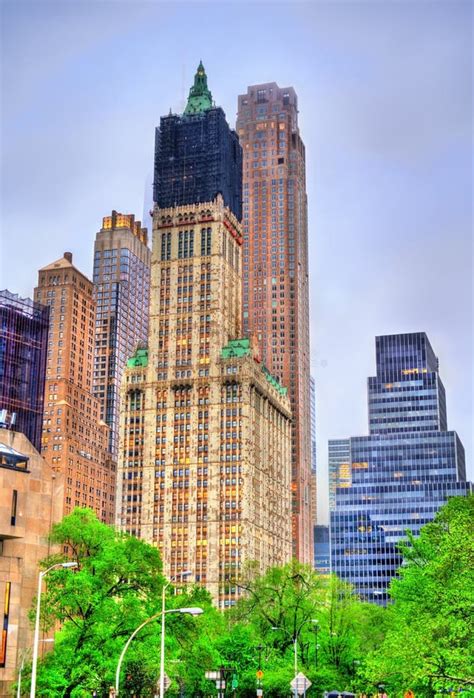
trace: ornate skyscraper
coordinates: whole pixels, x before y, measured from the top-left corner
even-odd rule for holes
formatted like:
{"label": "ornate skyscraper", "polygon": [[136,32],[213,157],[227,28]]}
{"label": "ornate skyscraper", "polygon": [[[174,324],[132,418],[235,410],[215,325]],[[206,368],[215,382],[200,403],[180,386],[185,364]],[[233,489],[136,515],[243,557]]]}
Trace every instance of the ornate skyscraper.
{"label": "ornate skyscraper", "polygon": [[147,229],[141,227],[140,221],[136,221],[133,215],[123,214],[112,211],[111,215],[103,218],[102,227],[96,236],[94,248],[94,268],[93,277],[96,312],[93,392],[101,404],[101,418],[109,427],[109,450],[117,460],[119,416],[120,386],[126,360],[133,352],[139,342],[146,342],[148,333],[149,295],[151,252],[147,245],[148,241]]}
{"label": "ornate skyscraper", "polygon": [[241,334],[241,151],[235,133],[230,130],[222,108],[213,106],[201,63],[184,114],[162,117],[156,140],[155,185],[150,320],[148,348],[140,348],[129,361],[123,384],[119,455],[117,523],[120,527],[159,546],[168,576],[191,570],[194,580],[205,585],[222,608],[234,604],[240,592],[236,582],[245,560],[258,560],[262,570],[271,565],[282,564],[291,559],[290,478],[290,407],[286,392],[260,361],[258,349]]}
{"label": "ornate skyscraper", "polygon": [[369,435],[331,442],[334,466],[332,477],[331,536],[331,554],[332,570],[341,578],[353,584],[357,593],[366,600],[387,603],[389,582],[403,561],[396,544],[406,537],[407,530],[417,534],[422,526],[431,521],[449,496],[464,495],[472,489],[466,478],[464,449],[456,432],[447,430],[445,391],[438,372],[438,362],[425,332],[376,337],[377,376],[368,378]]}
{"label": "ornate skyscraper", "polygon": [[279,88],[275,82],[250,86],[238,99],[237,131],[243,150],[243,231],[244,235],[243,262],[243,328],[246,335],[256,336],[261,347],[262,357],[270,369],[289,390],[293,416],[292,448],[293,554],[304,562],[313,563],[313,527],[311,497],[311,439],[310,416],[308,251],[307,230],[307,205],[305,175],[305,149],[298,128],[297,96],[293,88]]}

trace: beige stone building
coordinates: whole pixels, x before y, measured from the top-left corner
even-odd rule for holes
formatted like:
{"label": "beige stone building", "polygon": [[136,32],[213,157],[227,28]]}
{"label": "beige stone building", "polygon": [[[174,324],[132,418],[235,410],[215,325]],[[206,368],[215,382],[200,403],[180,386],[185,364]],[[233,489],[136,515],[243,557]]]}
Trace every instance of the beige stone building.
{"label": "beige stone building", "polygon": [[63,477],[54,472],[23,434],[7,430],[0,430],[0,617],[2,621],[2,632],[0,644],[0,697],[11,696],[11,687],[17,676],[23,657],[26,661],[31,660],[33,633],[28,616],[37,588],[39,562],[51,552],[47,538],[52,524],[60,519],[63,500]]}
{"label": "beige stone building", "polygon": [[42,443],[42,455],[55,471],[63,473],[65,478],[63,515],[70,513],[75,506],[88,507],[94,510],[104,523],[114,522],[116,469],[113,459],[108,450],[108,427],[100,418],[100,402],[93,394],[93,361],[96,314],[92,282],[73,265],[71,253],[66,252],[62,258],[40,269],[38,286],[34,293],[34,299],[49,307],[50,313]]}
{"label": "beige stone building", "polygon": [[160,547],[167,576],[190,570],[192,580],[206,585],[221,608],[234,604],[240,592],[236,581],[245,561],[257,560],[262,570],[271,565],[283,564],[291,558],[291,410],[286,391],[261,362],[256,348],[250,340],[241,337],[241,255],[242,237],[240,223],[218,195],[214,202],[155,209],[151,283],[150,325],[148,347],[139,349],[129,361],[123,380],[117,491],[117,526]]}

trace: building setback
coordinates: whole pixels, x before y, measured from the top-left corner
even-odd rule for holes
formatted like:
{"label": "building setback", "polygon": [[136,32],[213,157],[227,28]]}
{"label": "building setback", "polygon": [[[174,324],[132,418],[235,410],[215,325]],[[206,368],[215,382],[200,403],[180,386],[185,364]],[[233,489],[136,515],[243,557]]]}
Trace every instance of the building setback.
{"label": "building setback", "polygon": [[[117,496],[117,525],[123,529],[160,546],[167,576],[190,570],[193,580],[206,586],[220,607],[233,606],[240,592],[236,582],[245,561],[258,560],[261,569],[291,560],[290,434],[291,412],[286,391],[260,361],[258,348],[241,334],[241,225],[238,217],[240,196],[240,150],[220,108],[213,107],[201,64],[184,115],[162,118],[160,132],[166,119],[173,119],[178,144],[181,140],[181,128],[191,139],[186,157],[186,172],[211,173],[200,185],[211,199],[195,202],[196,189],[187,187],[178,205],[165,206],[171,183],[162,177],[154,184],[157,203],[154,208],[150,320],[148,347],[139,348],[128,364],[123,382]],[[192,160],[193,138],[211,129],[217,118],[222,124],[215,134],[219,146],[232,159],[219,176],[231,183],[226,199],[214,178],[215,151],[209,150],[209,164],[198,147],[196,164]],[[155,172],[162,172],[162,150],[158,149]],[[180,190],[180,182],[174,182],[174,191]],[[183,156],[178,145],[176,158]]]}
{"label": "building setback", "polygon": [[417,535],[422,526],[431,521],[448,497],[466,495],[473,488],[466,480],[464,449],[456,432],[447,431],[445,391],[438,373],[438,362],[425,332],[376,337],[377,376],[368,379],[369,415],[369,436],[351,437],[348,441],[349,468],[348,481],[340,483],[340,476],[336,477],[334,506],[331,512],[331,569],[341,578],[353,584],[357,593],[365,600],[383,604],[388,601],[388,585],[403,561],[396,545],[406,537],[407,530]]}
{"label": "building setback", "polygon": [[48,330],[49,323],[48,308],[27,298],[22,298],[4,289],[0,294],[0,428],[6,428],[24,433],[38,451],[41,447],[41,441]]}
{"label": "building setback", "polygon": [[63,473],[65,478],[63,515],[68,514],[76,506],[89,507],[97,512],[98,518],[107,523],[114,522],[115,504],[115,464],[108,450],[108,427],[100,418],[100,403],[92,394],[92,382],[95,324],[95,307],[92,282],[73,265],[71,253],[66,252],[62,258],[39,270],[39,282],[34,294],[35,300],[49,306],[50,316],[43,423],[42,454],[53,470]]}
{"label": "building setback", "polygon": [[293,88],[279,88],[276,82],[250,86],[238,99],[237,131],[243,150],[243,331],[246,336],[256,335],[261,348],[262,359],[283,385],[288,386],[293,415],[292,452],[293,540],[293,554],[303,562],[313,563],[313,516],[311,498],[311,449],[309,375],[309,322],[307,204],[305,177],[305,149],[299,132],[297,118],[297,97]]}
{"label": "building setback", "polygon": [[120,385],[126,360],[134,351],[138,343],[146,341],[148,329],[149,292],[151,252],[147,245],[148,241],[147,229],[141,227],[140,221],[136,221],[133,215],[118,213],[113,210],[111,215],[103,218],[101,230],[97,233],[94,246],[94,267],[93,276],[96,311],[93,393],[101,405],[101,418],[109,428],[109,451],[117,461],[120,394]]}

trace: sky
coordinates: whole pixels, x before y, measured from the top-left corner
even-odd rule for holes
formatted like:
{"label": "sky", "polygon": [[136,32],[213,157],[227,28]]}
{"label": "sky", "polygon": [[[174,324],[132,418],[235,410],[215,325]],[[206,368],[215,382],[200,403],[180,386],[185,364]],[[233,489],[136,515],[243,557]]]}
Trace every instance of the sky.
{"label": "sky", "polygon": [[473,480],[473,382],[472,47],[472,3],[453,0],[289,2],[149,2],[63,0],[59,2],[1,0],[1,16],[1,208],[0,287],[31,297],[39,268],[72,250],[75,265],[91,277],[94,236],[112,209],[143,218],[144,200],[150,198],[155,127],[161,115],[181,111],[200,58],[204,62],[212,95],[234,127],[238,96],[251,85],[275,80],[280,87],[293,86],[298,94],[300,131],[306,147],[309,230],[311,348],[311,372],[317,383],[318,500],[321,523],[327,520],[327,439],[367,434],[366,380],[375,372],[375,335],[425,330],[440,361],[440,374],[447,391],[448,427],[458,432],[466,449],[468,473]]}

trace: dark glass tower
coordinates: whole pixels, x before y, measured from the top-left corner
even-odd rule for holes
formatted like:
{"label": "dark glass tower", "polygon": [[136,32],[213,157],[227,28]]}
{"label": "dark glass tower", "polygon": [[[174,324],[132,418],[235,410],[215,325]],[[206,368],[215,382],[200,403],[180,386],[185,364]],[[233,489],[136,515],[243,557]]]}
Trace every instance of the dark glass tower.
{"label": "dark glass tower", "polygon": [[41,441],[48,330],[49,322],[49,313],[48,308],[27,298],[22,298],[4,289],[0,294],[0,427],[7,428],[23,433],[39,452],[41,448]]}
{"label": "dark glass tower", "polygon": [[191,88],[185,112],[182,116],[171,114],[160,119],[160,127],[156,129],[154,179],[154,200],[160,209],[183,205],[210,202],[220,193],[225,203],[240,222],[242,218],[242,152],[237,135],[228,125],[222,108],[213,106],[212,96],[207,86],[207,78],[202,63],[199,64],[194,84]]}
{"label": "dark glass tower", "polygon": [[376,352],[377,376],[368,378],[369,420],[369,429],[371,434],[387,434],[405,432],[446,431],[447,423],[445,390],[438,373],[438,362],[425,332],[408,334],[381,336],[376,338]]}
{"label": "dark glass tower", "polygon": [[331,512],[331,543],[332,571],[355,586],[356,591],[363,599],[385,604],[388,599],[387,589],[402,561],[397,545],[405,536],[408,529],[416,535],[422,526],[431,521],[449,496],[467,495],[472,485],[466,482],[464,449],[456,431],[447,431],[445,393],[438,372],[438,362],[425,332],[376,337],[377,376],[368,379],[369,417],[370,436],[348,438],[345,456],[349,464],[348,480],[343,482],[339,474],[332,483],[335,494],[334,508]]}

